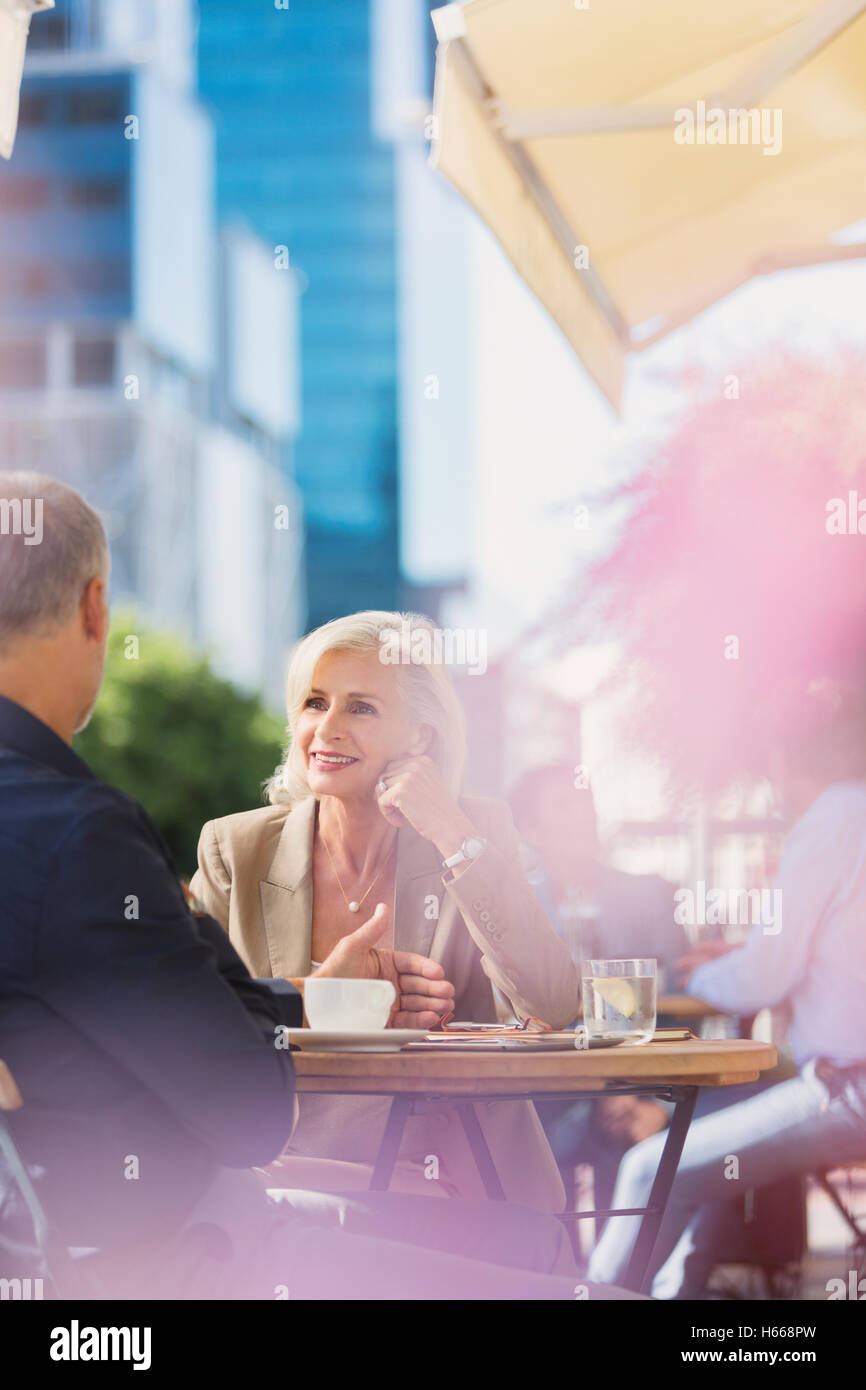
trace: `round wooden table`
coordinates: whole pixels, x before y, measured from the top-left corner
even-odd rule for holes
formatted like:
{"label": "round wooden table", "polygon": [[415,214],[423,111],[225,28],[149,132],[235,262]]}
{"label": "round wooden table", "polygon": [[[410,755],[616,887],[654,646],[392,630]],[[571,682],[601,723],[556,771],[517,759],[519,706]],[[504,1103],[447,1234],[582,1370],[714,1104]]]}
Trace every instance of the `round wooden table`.
{"label": "round wooden table", "polygon": [[611,1094],[648,1094],[673,1102],[675,1107],[647,1207],[615,1212],[581,1212],[569,1216],[644,1215],[623,1283],[628,1289],[643,1291],[654,1243],[665,1211],[699,1091],[702,1086],[732,1086],[753,1081],[778,1063],[775,1047],[755,1040],[685,1040],[595,1049],[523,1053],[513,1050],[490,1051],[405,1049],[394,1053],[331,1052],[303,1050],[292,1052],[298,1093],[391,1095],[392,1103],[370,1183],[371,1190],[387,1189],[413,1102],[446,1102],[456,1106],[488,1197],[505,1201],[505,1195],[472,1102],[502,1099],[575,1099]]}
{"label": "round wooden table", "polygon": [[689,1040],[681,1042],[661,1042],[586,1050],[521,1053],[514,1051],[411,1050],[388,1053],[322,1052],[304,1049],[293,1053],[298,1092],[370,1094],[399,1094],[492,1097],[575,1095],[600,1091],[621,1091],[623,1087],[685,1085],[692,1087],[734,1085],[753,1081],[777,1063],[776,1049],[769,1044],[747,1040]]}

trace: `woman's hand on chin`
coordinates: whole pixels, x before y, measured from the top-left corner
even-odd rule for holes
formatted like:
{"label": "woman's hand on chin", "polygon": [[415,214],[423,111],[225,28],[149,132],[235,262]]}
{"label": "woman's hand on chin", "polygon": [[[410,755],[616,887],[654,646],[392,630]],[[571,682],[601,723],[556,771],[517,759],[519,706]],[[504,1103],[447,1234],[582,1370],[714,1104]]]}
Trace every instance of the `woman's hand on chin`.
{"label": "woman's hand on chin", "polygon": [[396,997],[387,1025],[392,1028],[429,1030],[437,1028],[453,1014],[454,986],[444,978],[443,966],[415,952],[397,951],[377,944],[391,931],[391,913],[385,904],[379,903],[371,917],[354,932],[342,939],[313,974],[318,977],[329,976],[344,978],[385,978],[395,986]]}
{"label": "woman's hand on chin", "polygon": [[436,765],[428,755],[390,761],[382,771],[377,787],[377,797],[380,811],[391,824],[400,825],[407,821],[416,832],[435,844],[445,859],[455,854],[465,839],[478,833],[445,785]]}

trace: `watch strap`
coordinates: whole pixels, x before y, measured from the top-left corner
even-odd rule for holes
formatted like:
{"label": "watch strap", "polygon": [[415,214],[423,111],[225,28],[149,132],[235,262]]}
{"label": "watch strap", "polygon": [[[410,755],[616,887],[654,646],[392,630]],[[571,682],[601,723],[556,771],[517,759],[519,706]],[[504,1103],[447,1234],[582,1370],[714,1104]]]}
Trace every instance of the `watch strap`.
{"label": "watch strap", "polygon": [[[464,863],[470,863],[477,859],[488,841],[478,836],[472,836],[465,839],[456,853],[443,861],[443,867],[449,870]],[[474,854],[467,853],[467,847],[471,841],[479,846]]]}

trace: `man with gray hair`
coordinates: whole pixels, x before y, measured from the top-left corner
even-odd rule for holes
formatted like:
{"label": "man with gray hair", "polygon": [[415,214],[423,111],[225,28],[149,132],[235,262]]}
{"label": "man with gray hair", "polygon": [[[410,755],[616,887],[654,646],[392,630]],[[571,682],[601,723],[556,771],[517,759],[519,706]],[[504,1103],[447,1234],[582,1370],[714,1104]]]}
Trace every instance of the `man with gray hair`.
{"label": "man with gray hair", "polygon": [[[343,1197],[295,1192],[280,1206],[269,1202],[252,1168],[272,1161],[284,1148],[293,1126],[294,1079],[284,1028],[302,1022],[301,995],[288,981],[253,981],[219,924],[189,903],[159,832],[136,802],[98,781],[69,745],[92,711],[102,679],[108,624],[108,549],[99,519],[76,492],[55,480],[31,474],[0,474],[0,788],[0,1051],[25,1101],[8,1117],[17,1146],[34,1173],[51,1220],[68,1248],[87,1248],[99,1295],[111,1297],[272,1298],[286,1286],[293,1298],[574,1298],[574,1279],[547,1272],[563,1267],[564,1233],[554,1218],[527,1209],[385,1193]],[[335,974],[364,975],[364,960],[383,933],[381,912],[355,932]],[[21,1212],[0,1173],[0,1244],[21,1243]],[[395,952],[397,974],[418,972],[424,958]]]}
{"label": "man with gray hair", "polygon": [[[56,480],[34,474],[17,472],[0,474],[0,685],[7,696],[33,712],[67,741],[88,722],[101,682],[108,623],[107,601],[109,550],[101,520],[75,491]],[[70,620],[80,607],[88,642],[82,643]],[[69,710],[69,687],[80,693],[83,708]],[[19,646],[24,638],[36,659],[22,660]]]}

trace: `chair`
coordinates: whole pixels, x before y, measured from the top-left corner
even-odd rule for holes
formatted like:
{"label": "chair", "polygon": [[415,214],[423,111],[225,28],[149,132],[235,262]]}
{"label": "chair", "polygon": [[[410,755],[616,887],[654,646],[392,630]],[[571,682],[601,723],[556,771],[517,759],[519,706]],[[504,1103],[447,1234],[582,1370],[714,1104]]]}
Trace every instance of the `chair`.
{"label": "chair", "polygon": [[16,1146],[6,1117],[7,1113],[21,1108],[23,1100],[16,1082],[6,1063],[0,1060],[0,1155],[5,1162],[11,1179],[19,1192],[32,1224],[34,1242],[41,1276],[52,1286],[56,1297],[79,1297],[92,1296],[83,1283],[66,1247],[50,1224],[42,1204]]}
{"label": "chair", "polygon": [[[32,1224],[35,1249],[21,1254],[17,1249],[14,1257],[16,1269],[22,1269],[29,1255],[36,1254],[39,1263],[35,1273],[51,1285],[58,1299],[107,1299],[115,1296],[100,1272],[99,1252],[84,1251],[74,1256],[50,1222],[15,1143],[4,1113],[20,1109],[23,1103],[20,1091],[8,1066],[0,1059],[0,1159],[5,1160],[10,1176],[20,1194]],[[198,1223],[183,1230],[173,1244],[173,1251],[181,1264],[177,1279],[189,1288],[195,1288],[199,1273],[215,1262],[219,1264],[228,1258],[230,1242],[222,1230],[211,1223]]]}
{"label": "chair", "polygon": [[833,1175],[866,1170],[866,1155],[862,1161],[852,1161],[845,1163],[836,1163],[826,1168],[815,1170],[812,1177],[829,1197],[852,1233],[852,1251],[862,1266],[866,1259],[866,1214],[856,1214],[843,1199],[838,1187],[833,1180]]}
{"label": "chair", "polygon": [[[845,1174],[866,1173],[866,1156],[861,1160],[835,1163],[811,1171],[809,1177],[829,1198],[851,1233],[850,1252],[857,1265],[859,1278],[866,1276],[866,1211],[856,1212],[849,1197],[846,1201],[841,1190]],[[797,1262],[792,1258],[794,1251],[790,1251],[787,1264],[777,1260],[770,1262],[765,1257],[747,1261],[764,1279],[764,1293],[735,1293],[730,1296],[756,1298],[789,1299],[799,1297],[804,1282],[809,1276],[804,1261],[808,1261],[809,1252],[805,1244],[803,1254]],[[717,1272],[713,1284],[717,1290],[724,1287]],[[782,1204],[783,1209],[788,1209],[788,1198]]]}

